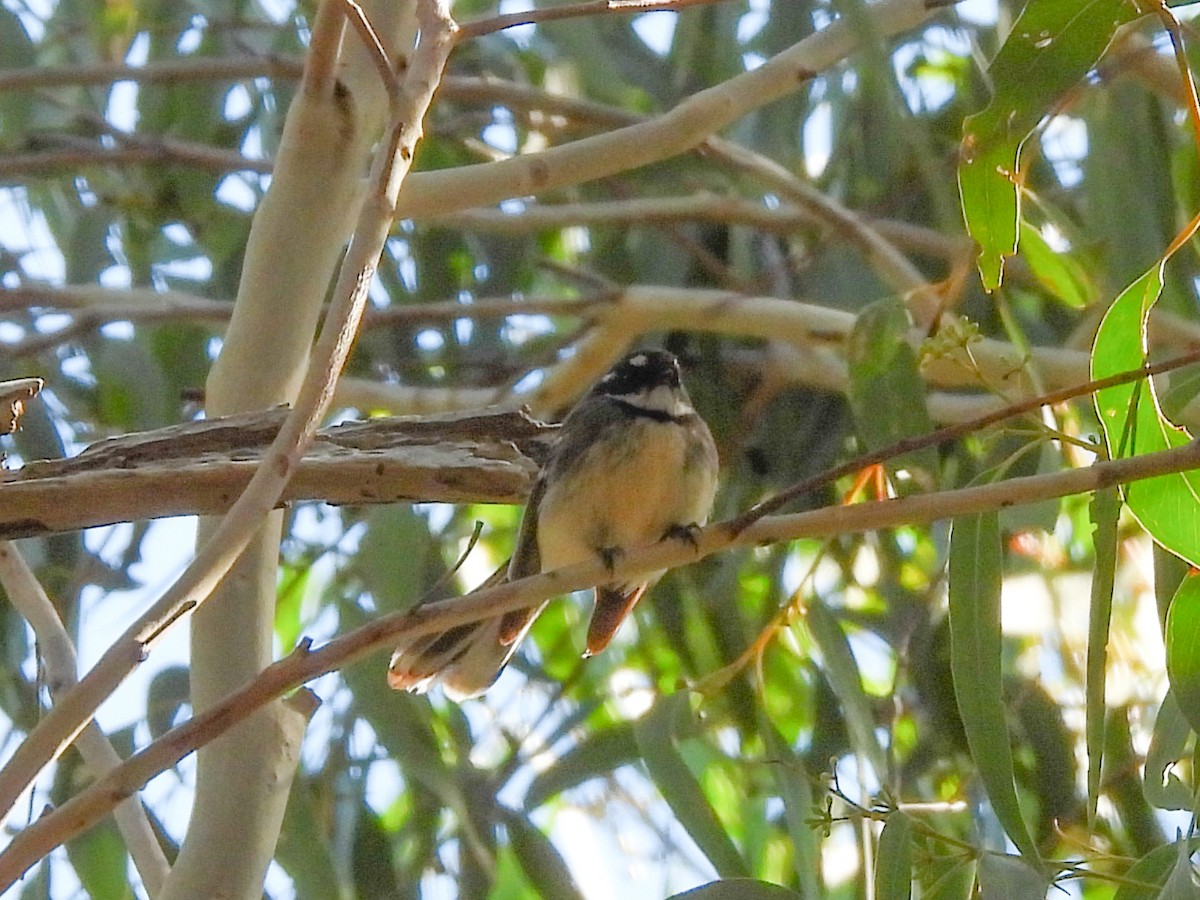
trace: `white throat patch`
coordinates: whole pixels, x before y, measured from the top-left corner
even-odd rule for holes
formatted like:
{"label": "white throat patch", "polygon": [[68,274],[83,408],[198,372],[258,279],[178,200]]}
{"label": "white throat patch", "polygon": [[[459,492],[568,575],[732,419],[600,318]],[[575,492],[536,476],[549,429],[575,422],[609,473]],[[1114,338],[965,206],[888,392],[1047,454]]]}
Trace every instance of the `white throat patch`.
{"label": "white throat patch", "polygon": [[617,395],[617,399],[637,408],[665,414],[676,418],[694,413],[694,409],[684,396],[677,390],[665,385],[659,385],[647,392]]}

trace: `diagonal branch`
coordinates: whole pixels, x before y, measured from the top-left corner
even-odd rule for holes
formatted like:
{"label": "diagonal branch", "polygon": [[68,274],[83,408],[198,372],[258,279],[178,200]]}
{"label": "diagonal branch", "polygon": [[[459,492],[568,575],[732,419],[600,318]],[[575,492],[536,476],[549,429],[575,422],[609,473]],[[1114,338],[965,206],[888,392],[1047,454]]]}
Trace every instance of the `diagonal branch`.
{"label": "diagonal branch", "polygon": [[[540,152],[489,163],[424,173],[406,185],[400,199],[399,218],[423,218],[467,208],[490,205],[508,198],[527,196],[608,176],[663,160],[691,150],[753,110],[787,95],[860,47],[861,29],[857,24],[840,19],[768,60],[762,66],[692,95],[659,117]],[[926,22],[941,4],[923,0],[883,0],[864,9],[872,24],[872,33],[882,38],[905,32]]]}
{"label": "diagonal branch", "polygon": [[[76,683],[78,666],[75,648],[55,607],[15,545],[7,541],[0,541],[0,582],[13,606],[34,631],[42,657],[47,686],[53,699]],[[116,806],[113,812],[120,833],[150,897],[158,897],[169,870],[169,865],[148,816],[137,797],[131,795]],[[101,777],[121,766],[123,760],[96,722],[91,722],[80,734],[76,744],[85,764],[94,776]]]}

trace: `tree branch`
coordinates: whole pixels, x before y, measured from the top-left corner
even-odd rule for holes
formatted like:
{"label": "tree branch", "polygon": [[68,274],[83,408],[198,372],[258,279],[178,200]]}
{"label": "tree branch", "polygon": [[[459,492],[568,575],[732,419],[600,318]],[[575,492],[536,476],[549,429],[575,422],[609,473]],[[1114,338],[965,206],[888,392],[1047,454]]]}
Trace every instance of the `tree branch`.
{"label": "tree branch", "polygon": [[563,4],[555,6],[481,18],[462,24],[457,39],[459,43],[516,26],[612,13],[639,14],[656,11],[677,11],[690,7],[716,4],[726,0],[585,0],[585,2]]}
{"label": "tree branch", "polygon": [[[35,536],[121,522],[181,515],[212,515],[225,513],[249,482],[287,413],[282,410],[199,421],[101,442],[72,459],[30,463],[15,472],[0,472],[0,539]],[[376,418],[320,430],[279,499],[279,505],[308,500],[347,505],[399,502],[522,503],[553,430],[513,410],[419,420]]]}
{"label": "tree branch", "polygon": [[[472,207],[490,205],[504,199],[540,194],[557,188],[586,182],[653,163],[691,150],[750,111],[789,94],[823,70],[849,55],[859,46],[861,27],[840,19],[827,28],[808,37],[754,69],[693,95],[654,119],[536,153],[496,162],[424,173],[407,184],[401,194],[398,217],[419,219]],[[924,0],[883,0],[863,10],[872,24],[872,33],[883,38],[917,27],[935,14]]]}
{"label": "tree branch", "polygon": [[[78,663],[75,648],[54,605],[14,544],[0,540],[0,582],[14,608],[27,621],[34,632],[41,654],[46,685],[54,699],[77,682]],[[119,830],[150,897],[158,897],[170,868],[157,836],[139,799],[131,795],[112,810]],[[98,779],[118,768],[124,761],[96,723],[91,721],[79,735],[76,745],[90,773]]]}

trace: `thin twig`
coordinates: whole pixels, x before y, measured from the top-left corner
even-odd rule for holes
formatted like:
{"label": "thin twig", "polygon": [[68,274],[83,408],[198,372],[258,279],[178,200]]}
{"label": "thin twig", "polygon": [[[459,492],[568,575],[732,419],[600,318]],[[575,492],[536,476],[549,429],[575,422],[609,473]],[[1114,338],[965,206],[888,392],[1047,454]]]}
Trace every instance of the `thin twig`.
{"label": "thin twig", "polygon": [[127,81],[143,84],[173,84],[196,80],[244,80],[262,77],[296,79],[302,75],[305,61],[300,57],[265,55],[238,57],[195,57],[183,59],[155,61],[140,66],[121,63],[80,65],[42,66],[20,69],[0,70],[0,92],[83,86],[105,86]]}
{"label": "thin twig", "polygon": [[366,16],[361,6],[354,0],[336,0],[342,7],[347,20],[360,37],[388,95],[389,110],[395,110],[400,100],[400,81],[392,67],[388,54],[374,28]]}
{"label": "thin twig", "polygon": [[573,3],[482,18],[460,25],[458,41],[461,42],[517,26],[587,16],[611,13],[638,14],[656,11],[677,11],[688,7],[710,5],[726,0],[585,0],[585,2]]}
{"label": "thin twig", "polygon": [[916,451],[948,443],[964,436],[1026,413],[1107,388],[1154,376],[1175,369],[1200,362],[1200,349],[1157,363],[1146,363],[1141,367],[1033,397],[971,420],[951,425],[928,434],[906,439],[857,457],[844,464],[817,474],[787,488],[770,498],[761,502],[733,520],[730,527],[736,530],[744,529],[762,517],[776,513],[786,505],[826,485],[869,466]]}

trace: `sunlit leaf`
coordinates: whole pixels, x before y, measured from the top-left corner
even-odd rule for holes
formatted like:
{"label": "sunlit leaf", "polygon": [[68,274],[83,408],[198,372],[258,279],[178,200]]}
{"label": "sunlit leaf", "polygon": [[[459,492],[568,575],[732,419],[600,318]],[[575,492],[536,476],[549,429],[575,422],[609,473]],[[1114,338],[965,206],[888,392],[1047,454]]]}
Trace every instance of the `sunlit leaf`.
{"label": "sunlit leaf", "polygon": [[1020,252],[1042,287],[1062,303],[1073,308],[1082,308],[1091,300],[1096,290],[1086,271],[1070,253],[1059,252],[1051,247],[1038,229],[1023,221],[1020,224]]}
{"label": "sunlit leaf", "polygon": [[1058,97],[1081,79],[1105,50],[1119,26],[1137,17],[1139,10],[1128,0],[1083,0],[1077,3],[1062,3],[1057,0],[1030,0],[1014,24],[988,71],[997,91],[990,104],[981,112],[965,119],[958,175],[961,197],[968,230],[980,247],[979,268],[985,288],[992,290],[1001,284],[1004,259],[1017,251],[1020,189],[1024,176],[1020,165],[1021,146]]}
{"label": "sunlit leaf", "polygon": [[[1158,543],[1195,565],[1200,561],[1200,472],[1187,472],[1137,481],[1123,487],[1123,496],[1131,512]],[[1144,379],[1133,383],[1109,387],[1096,393],[1096,406],[1111,458],[1135,456],[1181,446],[1192,438],[1161,415],[1152,381]],[[1123,291],[1110,306],[1095,336],[1092,358],[1092,377],[1098,379],[1144,365],[1146,355],[1145,320],[1163,287],[1163,262],[1159,262]]]}

